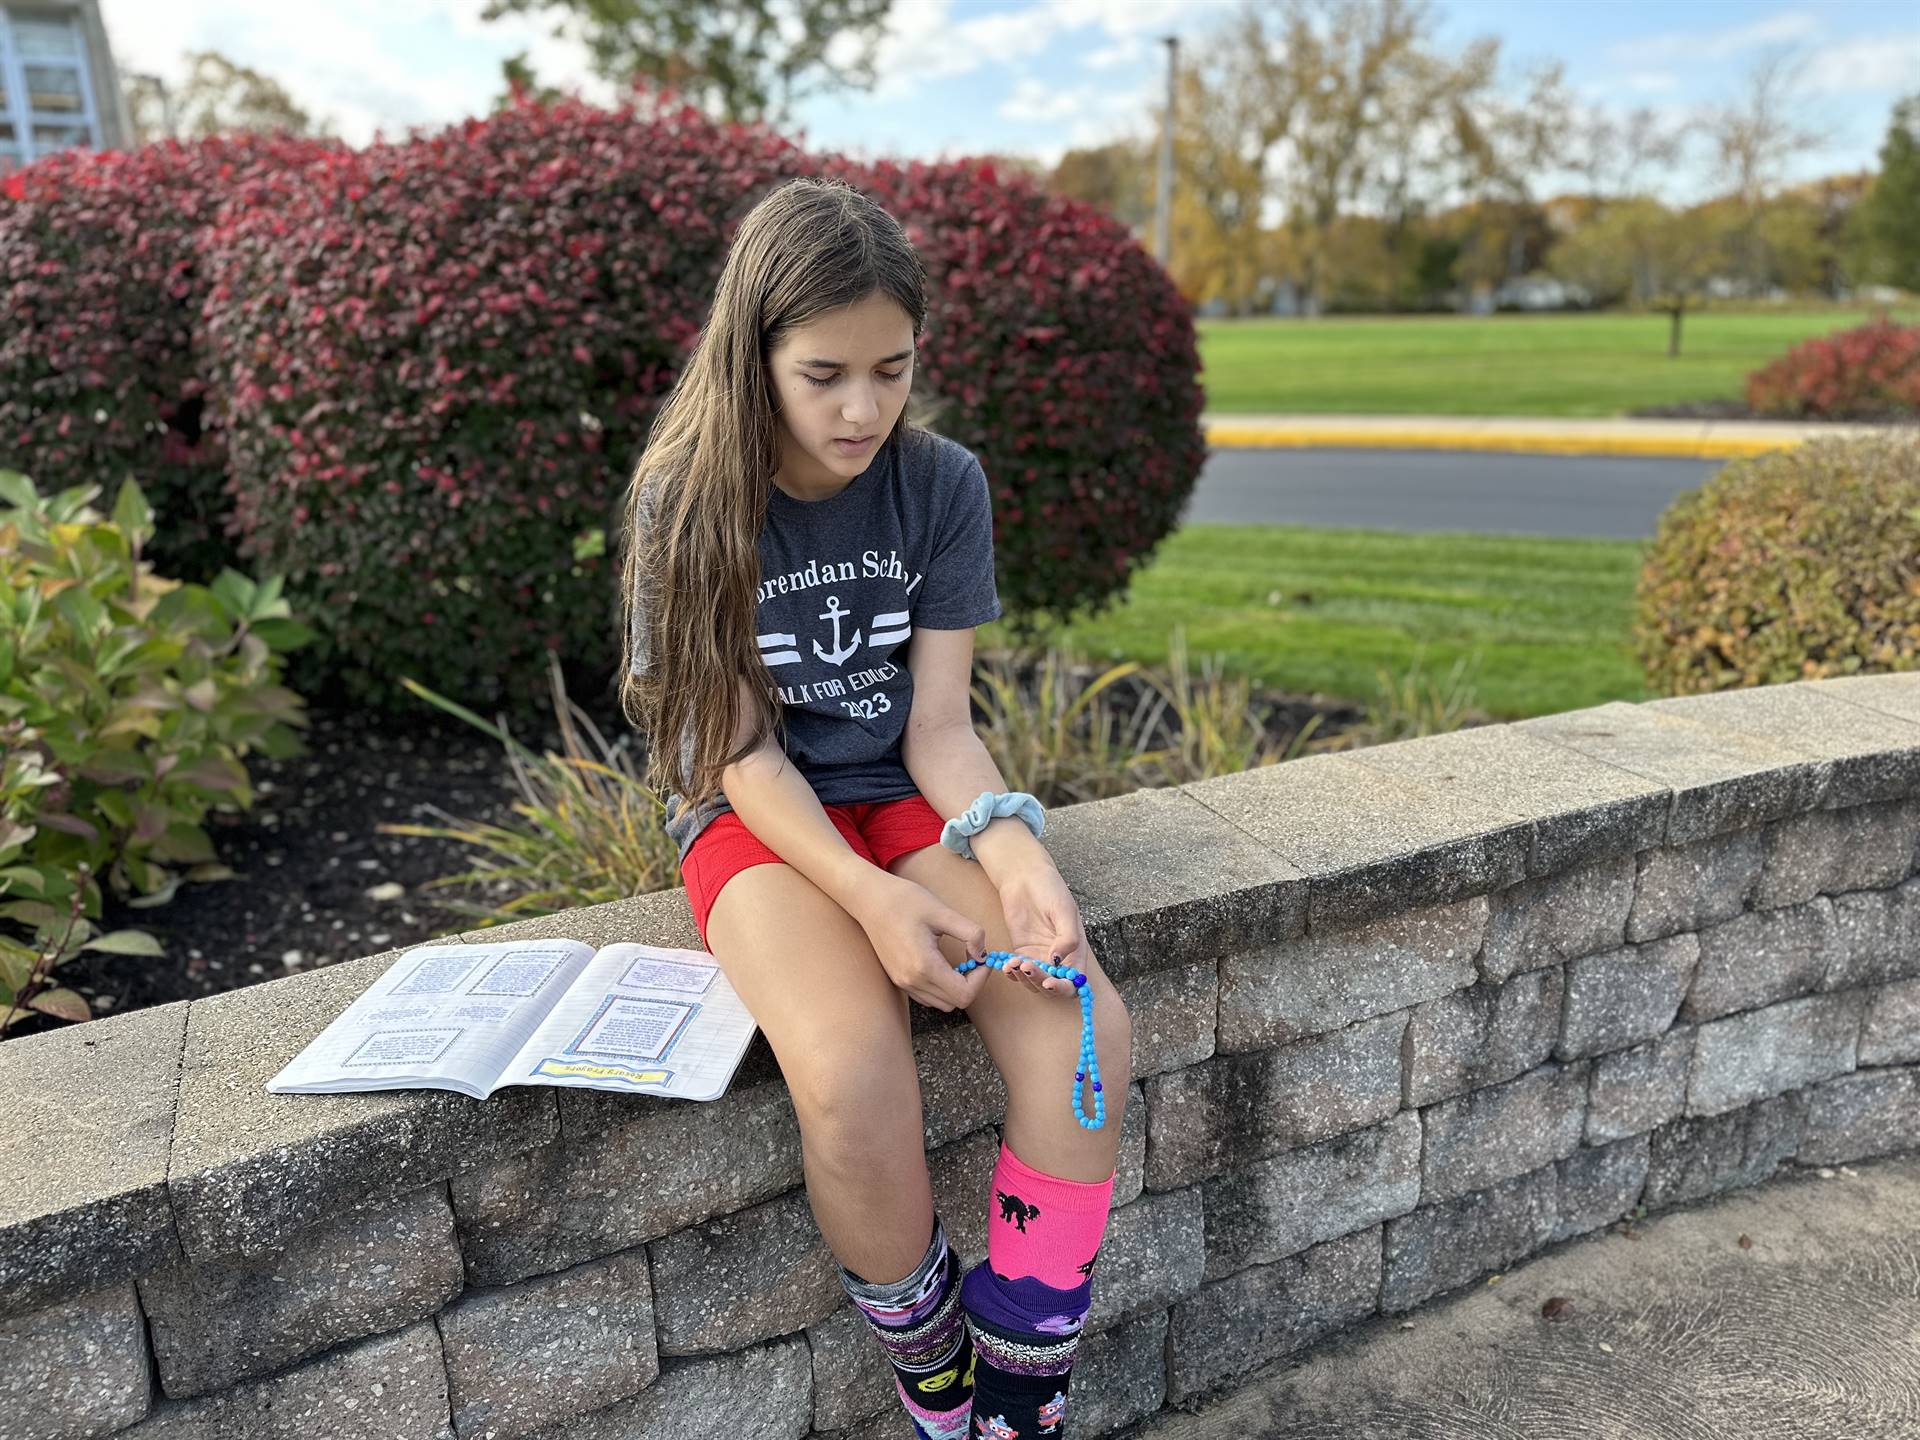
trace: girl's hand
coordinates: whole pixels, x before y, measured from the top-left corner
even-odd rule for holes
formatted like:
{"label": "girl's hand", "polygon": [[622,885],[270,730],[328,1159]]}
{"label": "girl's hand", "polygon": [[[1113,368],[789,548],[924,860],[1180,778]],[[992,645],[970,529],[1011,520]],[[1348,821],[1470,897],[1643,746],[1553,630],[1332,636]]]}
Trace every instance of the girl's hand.
{"label": "girl's hand", "polygon": [[883,873],[863,895],[855,913],[889,978],[911,998],[932,1009],[945,1012],[970,1006],[993,969],[984,963],[962,977],[939,949],[937,938],[944,934],[960,941],[968,958],[978,959],[987,952],[985,928],[950,907],[923,886],[906,878]]}
{"label": "girl's hand", "polygon": [[[1091,958],[1076,903],[1056,867],[1050,862],[1037,862],[1017,872],[998,886],[1001,905],[1016,950],[1034,953],[1042,961],[1069,965],[1084,972]],[[1077,988],[1070,979],[1050,976],[1038,968],[1033,959],[1008,960],[1003,972],[1038,992],[1074,996]]]}

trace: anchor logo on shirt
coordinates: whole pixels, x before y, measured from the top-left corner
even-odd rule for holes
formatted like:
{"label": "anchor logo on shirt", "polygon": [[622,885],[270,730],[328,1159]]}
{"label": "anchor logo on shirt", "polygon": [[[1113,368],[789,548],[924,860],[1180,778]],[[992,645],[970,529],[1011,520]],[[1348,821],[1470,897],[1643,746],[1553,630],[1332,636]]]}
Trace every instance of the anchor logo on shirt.
{"label": "anchor logo on shirt", "polygon": [[851,642],[844,647],[840,646],[840,618],[852,612],[841,609],[837,596],[829,596],[829,611],[815,617],[821,619],[831,619],[836,647],[830,652],[821,648],[817,639],[812,643],[815,655],[833,665],[841,665],[861,647],[862,635],[857,629]]}

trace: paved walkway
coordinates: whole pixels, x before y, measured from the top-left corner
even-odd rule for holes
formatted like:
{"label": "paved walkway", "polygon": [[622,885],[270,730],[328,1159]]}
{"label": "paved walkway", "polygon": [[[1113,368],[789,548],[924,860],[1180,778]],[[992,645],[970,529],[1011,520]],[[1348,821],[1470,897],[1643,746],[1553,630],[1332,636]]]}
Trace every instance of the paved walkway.
{"label": "paved walkway", "polygon": [[[1920,1156],[1901,1156],[1816,1171],[1794,1168],[1762,1186],[1649,1218],[1630,1239],[1615,1226],[1566,1243],[1487,1283],[1396,1317],[1379,1317],[1287,1362],[1194,1415],[1165,1412],[1122,1434],[1145,1440],[1750,1440],[1913,1440],[1920,1435]],[[1542,1304],[1556,1295],[1572,1300],[1564,1319],[1543,1319]]]}
{"label": "paved walkway", "polygon": [[1208,444],[1218,447],[1304,447],[1452,449],[1570,454],[1663,456],[1725,458],[1788,446],[1819,435],[1883,432],[1889,427],[1832,422],[1740,421],[1639,418],[1596,418],[1274,414],[1268,415],[1206,413],[1201,417]]}

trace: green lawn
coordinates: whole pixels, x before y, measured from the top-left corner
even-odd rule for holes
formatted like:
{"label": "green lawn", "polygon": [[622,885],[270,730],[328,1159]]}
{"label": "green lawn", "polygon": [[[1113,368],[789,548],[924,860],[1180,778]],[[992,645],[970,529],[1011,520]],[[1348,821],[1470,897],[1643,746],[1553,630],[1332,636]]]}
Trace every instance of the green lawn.
{"label": "green lawn", "polygon": [[[1613,314],[1222,319],[1198,321],[1207,409],[1219,413],[1293,412],[1606,416],[1640,407],[1741,394],[1745,376],[1801,339],[1864,323],[1872,315],[1864,308],[1775,312],[1703,311],[1685,319],[1681,356],[1671,360],[1665,355],[1668,321],[1664,315]],[[1899,323],[1920,324],[1920,309],[1893,313]]]}
{"label": "green lawn", "polygon": [[[1183,625],[1193,674],[1203,655],[1220,655],[1230,674],[1249,675],[1265,686],[1362,702],[1377,694],[1376,666],[1403,678],[1419,655],[1422,673],[1443,681],[1458,656],[1478,653],[1470,703],[1502,720],[1575,709],[1619,699],[1650,699],[1626,645],[1642,542],[1192,523],[1171,534],[1117,608],[1096,620],[1082,621],[1052,637],[1093,662],[1129,656],[1154,669],[1164,666],[1173,625]],[[1008,644],[1005,621],[981,627],[981,650]]]}

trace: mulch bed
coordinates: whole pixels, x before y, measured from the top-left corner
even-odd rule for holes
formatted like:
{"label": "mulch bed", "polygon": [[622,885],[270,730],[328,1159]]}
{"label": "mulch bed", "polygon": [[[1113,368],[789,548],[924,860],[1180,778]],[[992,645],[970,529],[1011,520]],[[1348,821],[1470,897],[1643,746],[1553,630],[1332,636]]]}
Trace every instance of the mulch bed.
{"label": "mulch bed", "polygon": [[[435,709],[404,725],[359,709],[329,710],[310,704],[305,756],[280,761],[254,753],[243,758],[256,792],[252,810],[237,814],[211,812],[204,818],[220,861],[237,873],[231,880],[183,884],[166,906],[134,909],[105,894],[101,929],[138,928],[156,935],[165,958],[82,953],[55,972],[58,982],[81,992],[99,1017],[212,994],[425,940],[478,923],[442,902],[450,890],[422,891],[427,881],[473,868],[480,852],[458,841],[377,833],[380,822],[447,823],[429,805],[465,821],[519,826],[511,804],[521,798],[499,741]],[[1313,713],[1324,716],[1313,738],[1331,735],[1362,718],[1362,710],[1324,697],[1257,693],[1254,704],[1275,740],[1292,737]],[[1110,684],[1099,699],[1121,724],[1132,716],[1147,683],[1136,674]],[[608,742],[632,730],[610,698],[583,707]],[[64,1023],[37,1014],[14,1024],[15,1036],[58,1028]],[[539,752],[561,749],[557,733],[537,737],[515,731],[518,740]],[[1020,680],[1032,694],[1031,669]],[[1082,667],[1083,681],[1100,672]]]}

